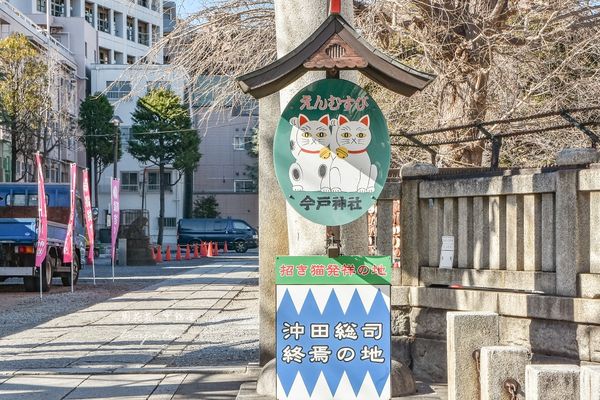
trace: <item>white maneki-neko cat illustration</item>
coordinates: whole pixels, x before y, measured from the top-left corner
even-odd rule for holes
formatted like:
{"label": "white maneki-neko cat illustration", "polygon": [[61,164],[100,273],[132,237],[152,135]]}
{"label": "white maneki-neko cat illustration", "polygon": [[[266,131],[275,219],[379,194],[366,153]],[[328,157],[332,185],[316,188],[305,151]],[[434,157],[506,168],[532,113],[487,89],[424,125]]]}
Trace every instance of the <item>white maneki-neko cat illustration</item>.
{"label": "white maneki-neko cat illustration", "polygon": [[302,114],[289,120],[292,127],[290,138],[290,149],[296,161],[289,167],[289,176],[294,191],[347,192],[374,192],[378,170],[376,165],[372,164],[367,150],[372,138],[370,127],[370,119],[368,115],[362,117],[357,121],[352,121],[343,115],[339,115],[337,119],[331,119],[329,115],[325,115],[317,120],[311,120]]}

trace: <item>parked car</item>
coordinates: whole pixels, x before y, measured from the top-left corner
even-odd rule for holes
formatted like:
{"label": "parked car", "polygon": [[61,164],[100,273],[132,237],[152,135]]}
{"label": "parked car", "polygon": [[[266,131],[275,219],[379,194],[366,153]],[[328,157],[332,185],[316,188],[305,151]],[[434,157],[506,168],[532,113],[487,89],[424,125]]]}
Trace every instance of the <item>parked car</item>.
{"label": "parked car", "polygon": [[246,222],[240,219],[224,218],[201,218],[197,219],[180,219],[177,226],[177,242],[179,245],[198,244],[204,241],[218,242],[219,247],[223,247],[226,241],[229,249],[233,249],[239,253],[244,253],[250,248],[256,248],[258,245],[258,236],[257,231]]}
{"label": "parked car", "polygon": [[[0,183],[0,281],[13,277],[22,277],[27,291],[40,290],[39,270],[34,268],[37,239],[38,213],[38,196],[37,183]],[[52,283],[52,277],[60,277],[63,285],[68,286],[71,282],[71,264],[62,262],[64,250],[64,246],[70,210],[70,189],[69,184],[45,184],[48,221],[47,225],[48,241],[47,255],[41,269],[42,270],[41,289],[45,291],[49,290]],[[74,233],[74,245],[73,284],[77,283],[80,269],[85,261],[85,237],[83,221],[83,211],[81,199],[77,195],[76,202]]]}

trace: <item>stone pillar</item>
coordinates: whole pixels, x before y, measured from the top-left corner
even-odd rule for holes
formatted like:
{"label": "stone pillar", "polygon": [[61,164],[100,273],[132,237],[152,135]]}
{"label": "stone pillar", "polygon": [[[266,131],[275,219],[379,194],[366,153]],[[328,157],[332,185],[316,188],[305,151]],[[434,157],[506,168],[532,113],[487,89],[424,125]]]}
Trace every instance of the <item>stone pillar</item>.
{"label": "stone pillar", "polygon": [[577,293],[577,201],[577,170],[563,170],[556,173],[556,204],[555,208],[556,240],[556,291],[558,295],[575,297]]}
{"label": "stone pillar", "polygon": [[[368,255],[368,216],[366,212],[365,214],[356,220],[340,227],[341,253],[344,255]],[[322,245],[324,252],[325,249],[325,242],[323,238]]]}
{"label": "stone pillar", "polygon": [[[431,267],[439,267],[441,244],[441,238],[443,234],[443,199],[429,199],[429,230],[428,234],[429,240],[429,249],[428,253],[429,265]],[[405,212],[403,204],[403,213]]]}
{"label": "stone pillar", "polygon": [[457,244],[456,248],[457,250],[457,264],[459,268],[472,268],[473,264],[473,232],[472,225],[473,221],[472,204],[472,199],[464,197],[458,199],[458,221]]}
{"label": "stone pillar", "polygon": [[488,208],[488,203],[487,198],[479,197],[473,197],[473,238],[474,242],[473,247],[473,265],[475,269],[484,269],[488,268],[489,262],[489,249]]}
{"label": "stone pillar", "polygon": [[541,227],[542,223],[541,212],[541,196],[537,194],[530,194],[523,197],[523,227],[524,245],[523,249],[524,253],[524,270],[529,271],[541,271]]}
{"label": "stone pillar", "polygon": [[418,192],[419,180],[407,180],[402,182],[401,205],[400,221],[401,229],[401,285],[406,286],[418,286],[419,274],[419,203]]}
{"label": "stone pillar", "polygon": [[504,389],[504,382],[508,379],[514,379],[519,385],[517,400],[525,400],[525,372],[526,366],[530,364],[531,355],[527,348],[518,346],[492,346],[490,347],[482,347],[480,355],[480,377],[481,399],[490,400],[512,400],[507,390]]}
{"label": "stone pillar", "polygon": [[66,0],[65,3],[65,17],[71,17],[71,0]]}
{"label": "stone pillar", "polygon": [[523,270],[523,246],[524,242],[523,237],[523,202],[521,196],[513,195],[508,195],[506,198],[506,269],[512,271]]}
{"label": "stone pillar", "polygon": [[[402,179],[401,192],[401,211],[400,215],[401,237],[401,284],[407,286],[418,286],[420,261],[419,256],[420,251],[419,234],[423,231],[420,227],[421,218],[419,213],[421,206],[421,202],[419,198],[419,180],[407,178],[414,177],[436,175],[439,171],[434,165],[424,163],[412,162],[402,166],[400,173]],[[441,230],[441,221],[438,225]]]}
{"label": "stone pillar", "polygon": [[580,400],[600,400],[600,366],[582,366],[580,372]]}
{"label": "stone pillar", "polygon": [[443,236],[450,236],[454,237],[455,243],[454,241],[455,248],[454,246],[455,255],[453,259],[453,267],[457,267],[458,263],[458,258],[456,257],[456,253],[458,240],[457,236],[458,228],[458,207],[457,202],[455,198],[443,198],[443,230],[442,232]]}
{"label": "stone pillar", "polygon": [[377,214],[376,237],[376,254],[384,256],[393,256],[393,211],[393,204],[392,200],[384,199],[380,198],[377,203]]}
{"label": "stone pillar", "polygon": [[551,272],[555,272],[555,225],[554,202],[554,193],[546,193],[542,195],[542,251],[542,271]]}
{"label": "stone pillar", "polygon": [[506,262],[505,253],[506,240],[505,237],[505,199],[501,196],[490,196],[489,199],[488,221],[489,225],[489,268],[497,270],[501,269],[505,269]]}
{"label": "stone pillar", "polygon": [[600,226],[600,191],[593,191],[589,193],[590,217],[590,228],[589,232],[590,238],[590,273],[600,274],[600,229],[597,228]]}
{"label": "stone pillar", "polygon": [[473,352],[487,346],[497,346],[499,339],[499,333],[498,314],[489,312],[447,312],[447,359],[448,381],[448,400],[480,400],[479,373],[477,364],[473,356]]}
{"label": "stone pillar", "polygon": [[527,400],[580,400],[579,375],[579,367],[572,365],[530,365],[526,367],[526,387],[525,396]]}
{"label": "stone pillar", "polygon": [[[275,21],[278,57],[281,58],[293,50],[314,32],[328,16],[328,2],[323,1],[281,0],[275,0]],[[313,255],[324,254],[326,246],[326,227],[312,222],[304,218],[288,205],[287,210],[289,246],[290,255]],[[292,83],[280,92],[280,101],[281,109],[285,108],[293,96],[301,89],[313,81],[325,78],[325,72],[312,72],[306,74],[296,81]],[[342,14],[351,24],[353,19],[353,6],[351,0],[342,0]],[[365,240],[368,240],[365,232]]]}
{"label": "stone pillar", "polygon": [[280,115],[279,94],[273,95],[260,99],[259,134],[259,147],[265,151],[259,152],[259,283],[260,302],[259,315],[259,332],[260,362],[262,366],[275,357],[275,312],[276,306],[274,265],[276,256],[288,254],[288,244],[285,200],[276,179],[273,161],[273,144],[275,132]]}

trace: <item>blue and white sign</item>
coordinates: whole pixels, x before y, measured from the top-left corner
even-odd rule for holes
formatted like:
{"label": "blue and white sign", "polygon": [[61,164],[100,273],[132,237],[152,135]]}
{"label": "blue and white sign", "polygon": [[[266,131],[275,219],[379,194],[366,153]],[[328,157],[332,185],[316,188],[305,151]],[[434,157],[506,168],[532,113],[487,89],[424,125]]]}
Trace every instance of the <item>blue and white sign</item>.
{"label": "blue and white sign", "polygon": [[391,396],[391,382],[390,285],[283,285],[277,286],[277,400],[324,400],[341,399],[345,400],[370,399],[390,400]]}

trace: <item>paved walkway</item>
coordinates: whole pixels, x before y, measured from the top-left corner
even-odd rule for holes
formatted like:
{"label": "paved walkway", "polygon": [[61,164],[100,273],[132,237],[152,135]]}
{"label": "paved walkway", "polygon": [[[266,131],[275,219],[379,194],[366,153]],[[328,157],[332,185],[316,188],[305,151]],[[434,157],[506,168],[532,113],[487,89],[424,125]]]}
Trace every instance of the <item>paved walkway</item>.
{"label": "paved walkway", "polygon": [[78,399],[82,398],[171,399],[189,398],[212,399],[234,399],[242,382],[252,379],[256,371],[247,369],[248,362],[256,359],[258,352],[258,308],[257,261],[255,257],[241,257],[237,259],[216,259],[175,276],[168,276],[154,284],[53,319],[33,327],[0,338],[0,399]]}

